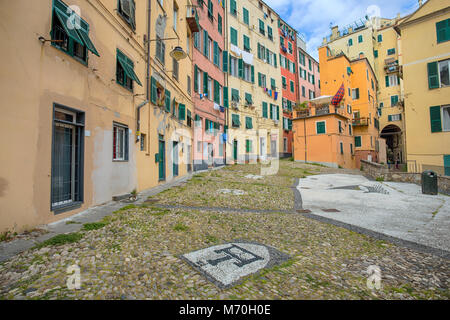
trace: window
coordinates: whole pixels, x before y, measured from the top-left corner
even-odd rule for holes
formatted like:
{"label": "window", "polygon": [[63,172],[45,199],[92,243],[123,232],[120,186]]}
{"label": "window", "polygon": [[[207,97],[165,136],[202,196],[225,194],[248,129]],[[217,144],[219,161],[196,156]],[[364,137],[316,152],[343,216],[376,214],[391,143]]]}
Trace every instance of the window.
{"label": "window", "polygon": [[249,11],[245,8],[243,8],[243,20],[245,24],[249,25]]}
{"label": "window", "polygon": [[190,96],[191,94],[191,78],[188,74],[187,79],[187,91]]}
{"label": "window", "polygon": [[116,161],[127,161],[128,159],[128,127],[120,124],[114,123],[113,126],[113,160]]}
{"label": "window", "polygon": [[117,83],[131,91],[133,90],[133,81],[136,81],[141,87],[142,85],[134,71],[134,63],[126,56],[119,50],[117,48],[116,75],[116,81]]}
{"label": "window", "polygon": [[348,46],[352,46],[353,45],[353,41],[354,40],[350,39],[348,41]]}
{"label": "window", "polygon": [[265,35],[265,26],[263,21],[259,19],[259,30],[260,34]]}
{"label": "window", "polygon": [[174,58],[172,58],[173,64],[173,69],[172,76],[176,79],[178,80],[179,71],[177,70],[179,70],[179,66],[178,61]]}
{"label": "window", "polygon": [[304,86],[302,86],[302,96],[305,97],[306,97],[306,90]]}
{"label": "window", "polygon": [[344,152],[343,147],[343,142],[340,142],[340,152],[343,156]]}
{"label": "window", "polygon": [[239,102],[240,101],[240,97],[239,92],[237,89],[233,89],[232,87],[231,92],[231,100],[235,102]]}
{"label": "window", "polygon": [[398,104],[399,98],[398,100],[398,95],[395,95],[391,96],[391,106],[394,106]]}
{"label": "window", "polygon": [[381,34],[380,33],[377,37],[377,41],[380,42],[382,42],[382,38],[383,38]]}
{"label": "window", "polygon": [[165,44],[157,35],[156,46],[156,57],[164,66],[165,60]]}
{"label": "window", "polygon": [[359,88],[355,88],[357,89],[352,89],[352,99],[356,100],[359,99]]}
{"label": "window", "polygon": [[210,77],[208,77],[207,84],[208,92],[208,96],[209,100],[213,101],[213,94],[210,94],[213,92],[212,83],[212,78]]}
{"label": "window", "polygon": [[245,93],[245,103],[248,105],[252,105],[253,101],[252,100],[252,95],[249,93]]}
{"label": "window", "polygon": [[121,17],[135,30],[136,29],[135,16],[135,4],[134,0],[119,0],[118,3],[118,12]]}
{"label": "window", "polygon": [[374,50],[374,58],[378,58],[378,50]]}
{"label": "window", "polygon": [[295,92],[294,83],[293,81],[290,81],[290,90],[291,92]]}
{"label": "window", "polygon": [[282,77],[282,85],[283,89],[286,89],[287,87],[287,81],[285,77],[283,75]]}
{"label": "window", "polygon": [[194,34],[194,47],[198,49],[200,49],[200,44],[201,40],[200,40],[202,32],[201,28],[200,31],[195,33]]}
{"label": "window", "polygon": [[431,132],[435,132],[450,131],[450,105],[446,105],[444,106],[436,106],[430,107]]}
{"label": "window", "polygon": [[223,26],[222,22],[222,18],[220,14],[218,14],[218,31],[222,36],[222,30]]}
{"label": "window", "polygon": [[362,137],[360,136],[355,136],[355,147],[361,147],[362,143]]}
{"label": "window", "polygon": [[395,54],[395,48],[392,48],[387,50],[387,55],[391,55]]}
{"label": "window", "polygon": [[249,37],[248,37],[245,35],[243,35],[243,39],[244,47],[243,47],[245,51],[250,52],[251,48],[250,47],[250,41]]}
{"label": "window", "polygon": [[236,0],[230,0],[230,13],[234,16],[236,17],[237,15],[237,13]]}
{"label": "window", "polygon": [[258,74],[258,86],[262,87],[263,88],[267,88],[267,84],[266,75],[259,73]]}
{"label": "window", "polygon": [[395,115],[390,115],[388,116],[388,120],[389,122],[394,121],[401,121],[401,114],[393,114]]}
{"label": "window", "polygon": [[212,22],[213,20],[213,16],[214,18],[213,11],[213,4],[211,0],[208,0],[208,17]]}
{"label": "window", "polygon": [[238,59],[230,55],[230,75],[237,77],[239,76]]}
{"label": "window", "polygon": [[249,65],[245,63],[243,63],[244,77],[243,79],[246,81],[251,82],[251,65]]}
{"label": "window", "polygon": [[443,131],[450,131],[450,105],[448,105],[442,107],[442,116],[443,122],[442,120],[443,126]]}
{"label": "window", "polygon": [[450,19],[447,19],[436,23],[436,27],[437,41],[438,44],[444,42],[445,42],[450,40]]}
{"label": "window", "polygon": [[283,148],[284,152],[287,152],[287,139],[285,136],[283,139]]}
{"label": "window", "polygon": [[289,54],[292,54],[293,51],[292,44],[291,42],[288,42],[288,50]]}
{"label": "window", "polygon": [[253,127],[252,122],[252,118],[250,117],[246,117],[246,129],[252,129]]}
{"label": "window", "polygon": [[386,83],[386,87],[390,87],[399,85],[399,80],[397,76],[398,75],[390,75],[385,77]]}
{"label": "window", "polygon": [[51,163],[51,210],[57,210],[63,207],[72,206],[83,201],[83,169],[84,159],[83,155],[84,143],[84,124],[85,114],[72,109],[55,106],[53,113],[53,137]]}
{"label": "window", "polygon": [[325,134],[326,132],[326,122],[324,121],[318,121],[320,122],[316,122],[316,134]]}
{"label": "window", "polygon": [[239,115],[235,114],[232,114],[232,127],[235,128],[239,128],[240,126],[240,124]]}
{"label": "window", "polygon": [[238,42],[237,38],[238,40],[237,30],[231,27],[230,28],[230,36],[231,44],[236,45],[234,46],[238,46]]}
{"label": "window", "polygon": [[[89,37],[89,25],[61,1],[57,0],[55,2],[54,0],[52,26],[51,33],[52,45],[61,50],[85,64],[87,64],[88,57],[87,50],[91,51],[95,55],[99,56],[98,52]],[[76,19],[70,19],[66,12],[71,11],[70,16],[76,15]]]}
{"label": "window", "polygon": [[173,28],[176,32],[177,31],[177,27],[178,13],[178,6],[177,8],[176,3],[174,3],[173,10]]}
{"label": "window", "polygon": [[252,141],[248,139],[246,139],[246,153],[251,153],[252,151]]}
{"label": "window", "polygon": [[449,76],[450,59],[448,60],[441,61],[438,63],[439,71],[439,75],[440,85],[441,87],[450,85]]}
{"label": "window", "polygon": [[269,25],[267,28],[268,28],[268,38],[273,41],[273,36],[272,29]]}
{"label": "window", "polygon": [[358,37],[358,43],[362,43],[363,41],[363,37],[364,36],[360,35]]}

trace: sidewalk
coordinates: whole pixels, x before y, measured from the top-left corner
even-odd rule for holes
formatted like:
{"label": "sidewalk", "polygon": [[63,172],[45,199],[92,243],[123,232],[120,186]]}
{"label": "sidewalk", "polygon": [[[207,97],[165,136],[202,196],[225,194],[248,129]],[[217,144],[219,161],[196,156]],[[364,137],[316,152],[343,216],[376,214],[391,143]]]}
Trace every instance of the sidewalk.
{"label": "sidewalk", "polygon": [[[37,237],[29,239],[18,239],[7,242],[0,242],[0,262],[6,261],[15,255],[25,251],[44,241],[49,239],[59,234],[64,234],[79,231],[85,223],[90,223],[99,221],[127,204],[141,205],[148,197],[159,193],[175,186],[181,185],[191,179],[193,175],[201,173],[210,170],[217,170],[223,168],[223,166],[219,167],[215,167],[211,169],[193,172],[164,184],[139,192],[136,202],[130,202],[126,200],[118,201],[112,201],[98,206],[92,207],[86,210],[62,220],[45,225],[38,226],[38,227],[49,232]],[[66,224],[70,221],[75,223]]]}

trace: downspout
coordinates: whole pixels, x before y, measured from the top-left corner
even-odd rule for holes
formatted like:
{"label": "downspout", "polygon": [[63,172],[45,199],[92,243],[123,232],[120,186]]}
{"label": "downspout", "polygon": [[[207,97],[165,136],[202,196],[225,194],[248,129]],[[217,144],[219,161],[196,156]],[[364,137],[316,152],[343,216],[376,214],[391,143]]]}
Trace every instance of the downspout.
{"label": "downspout", "polygon": [[306,118],[304,118],[304,138],[305,144],[304,142],[305,146],[305,163],[307,163],[307,145],[306,130]]}
{"label": "downspout", "polygon": [[[149,88],[150,82],[150,31],[151,11],[151,0],[148,0],[148,15],[147,36],[146,42],[147,50],[146,75],[146,100],[137,106],[137,132],[140,132],[140,109],[145,106],[149,102],[150,98]],[[136,138],[136,143],[140,140],[137,135]]]}

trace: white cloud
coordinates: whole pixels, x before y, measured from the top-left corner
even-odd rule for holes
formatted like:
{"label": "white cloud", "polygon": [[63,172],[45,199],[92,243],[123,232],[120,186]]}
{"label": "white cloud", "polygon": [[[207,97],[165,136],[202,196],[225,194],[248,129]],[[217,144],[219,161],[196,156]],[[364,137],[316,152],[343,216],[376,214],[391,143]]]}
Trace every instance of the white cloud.
{"label": "white cloud", "polygon": [[360,19],[364,19],[368,8],[373,5],[378,6],[382,17],[389,18],[394,18],[399,12],[402,15],[408,14],[418,8],[417,0],[380,0],[376,1],[372,0],[276,0],[266,0],[266,3],[274,9],[285,21],[302,34],[306,35],[307,46],[309,53],[317,59],[317,47],[321,45],[323,38],[327,36],[331,33],[330,24],[337,25],[342,28]]}

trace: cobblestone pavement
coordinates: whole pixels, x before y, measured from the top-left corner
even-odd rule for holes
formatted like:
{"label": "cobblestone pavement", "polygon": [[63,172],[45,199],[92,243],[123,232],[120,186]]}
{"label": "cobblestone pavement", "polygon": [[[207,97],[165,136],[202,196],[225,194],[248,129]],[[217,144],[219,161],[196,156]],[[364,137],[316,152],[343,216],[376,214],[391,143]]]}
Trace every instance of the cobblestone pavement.
{"label": "cobblestone pavement", "polygon": [[[153,201],[139,206],[129,205],[104,218],[100,223],[88,224],[79,232],[49,242],[20,254],[0,265],[0,298],[5,299],[449,299],[450,265],[448,260],[395,245],[293,213],[277,212],[277,209],[290,208],[293,204],[292,184],[294,180],[307,175],[341,170],[281,161],[281,169],[276,177],[259,179],[245,178],[249,174],[258,175],[258,165],[239,165],[201,174],[185,184],[152,197]],[[263,243],[289,255],[291,259],[282,264],[249,276],[232,288],[220,289],[179,258],[180,255],[213,245],[225,243],[237,239]],[[68,277],[67,268],[75,264],[80,267],[81,289],[69,290],[66,284]],[[368,267],[379,266],[381,273],[381,289],[368,289]],[[235,209],[196,210],[187,208],[193,204],[212,207],[230,206]],[[213,194],[219,189],[237,189],[245,191],[245,195]],[[182,208],[161,208],[157,205],[170,203],[187,206]],[[211,198],[194,198],[202,192],[212,193]],[[244,211],[247,206],[260,211]]]}

